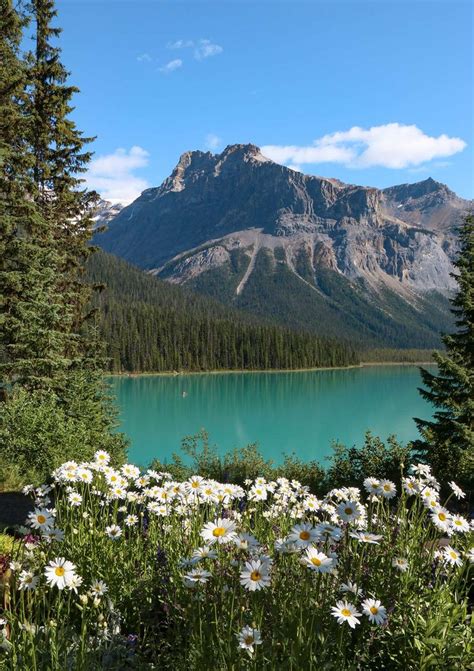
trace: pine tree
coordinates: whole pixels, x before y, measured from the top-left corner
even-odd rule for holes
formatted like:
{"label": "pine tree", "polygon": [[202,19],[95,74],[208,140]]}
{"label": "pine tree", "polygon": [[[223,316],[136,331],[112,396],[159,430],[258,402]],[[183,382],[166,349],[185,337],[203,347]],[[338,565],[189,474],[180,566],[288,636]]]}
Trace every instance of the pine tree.
{"label": "pine tree", "polygon": [[32,175],[33,159],[29,142],[31,123],[28,113],[28,98],[27,94],[28,70],[20,52],[22,32],[28,21],[13,8],[11,0],[1,0],[0,85],[0,338],[0,369],[5,389],[14,382],[33,388],[48,387],[62,359],[61,335],[59,330],[60,305],[55,296],[57,254],[52,243],[52,234],[33,198],[34,184]]}
{"label": "pine tree", "polygon": [[61,30],[51,25],[57,14],[54,8],[54,0],[32,0],[29,6],[36,27],[34,52],[29,53],[31,117],[31,142],[34,159],[33,173],[35,188],[34,199],[49,226],[55,242],[55,249],[58,256],[57,293],[62,299],[62,326],[64,354],[71,366],[97,365],[87,338],[87,330],[83,325],[90,313],[88,308],[91,297],[91,286],[83,281],[84,263],[94,249],[89,244],[92,234],[92,213],[97,201],[97,194],[82,188],[82,178],[92,154],[83,148],[94,138],[85,138],[70,118],[72,110],[72,97],[78,92],[77,88],[67,84],[69,74],[60,60],[60,49],[52,43],[59,37]]}
{"label": "pine tree", "polygon": [[453,274],[459,285],[459,290],[452,302],[452,311],[455,316],[457,331],[450,335],[445,335],[443,339],[447,353],[436,353],[435,358],[439,372],[435,374],[421,368],[422,379],[426,389],[419,389],[422,396],[437,408],[432,421],[415,418],[423,439],[415,442],[415,447],[432,465],[436,474],[442,478],[457,479],[469,487],[473,486],[474,475],[474,216],[467,217],[460,231],[460,239],[461,247],[459,257],[455,265],[459,273]]}

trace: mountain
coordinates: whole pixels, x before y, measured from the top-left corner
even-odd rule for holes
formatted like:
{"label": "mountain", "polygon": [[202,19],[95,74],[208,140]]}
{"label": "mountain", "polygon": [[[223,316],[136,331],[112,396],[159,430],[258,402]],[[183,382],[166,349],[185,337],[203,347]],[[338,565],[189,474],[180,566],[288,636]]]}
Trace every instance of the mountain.
{"label": "mountain", "polygon": [[114,204],[109,201],[102,199],[100,199],[95,209],[94,218],[93,216],[94,224],[94,228],[98,228],[106,225],[114,218],[120,213],[124,206],[118,202]]}
{"label": "mountain", "polygon": [[199,295],[146,274],[122,260],[99,250],[89,258],[87,265],[87,279],[102,290],[95,298],[95,306],[98,310],[98,324],[105,342],[111,370],[115,372],[161,371],[184,370],[191,371],[230,369],[283,369],[342,366],[358,363],[358,357],[353,348],[346,343],[288,330],[221,304],[215,300]]}
{"label": "mountain", "polygon": [[456,284],[451,275],[456,247],[455,227],[472,204],[459,198],[445,186],[432,179],[382,190],[347,184],[335,179],[305,175],[267,159],[255,145],[230,145],[219,155],[198,151],[184,153],[170,176],[158,187],[145,190],[140,197],[111,220],[107,231],[95,237],[97,245],[172,283],[184,285],[228,304],[273,319],[281,324],[332,336],[344,336],[361,346],[428,347],[439,346],[439,331],[451,327],[448,299]]}

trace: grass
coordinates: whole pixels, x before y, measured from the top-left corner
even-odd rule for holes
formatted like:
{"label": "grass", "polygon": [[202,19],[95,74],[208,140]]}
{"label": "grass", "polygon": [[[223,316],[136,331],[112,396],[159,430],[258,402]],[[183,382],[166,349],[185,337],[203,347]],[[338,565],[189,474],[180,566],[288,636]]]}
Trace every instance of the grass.
{"label": "grass", "polygon": [[441,504],[437,483],[424,465],[404,480],[401,490],[388,480],[366,480],[362,491],[353,487],[333,490],[318,498],[297,481],[253,479],[241,487],[192,476],[183,482],[174,481],[165,473],[151,470],[141,476],[132,464],[123,466],[120,472],[108,467],[106,454],[80,466],[71,462],[56,470],[51,487],[31,489],[36,507],[23,538],[16,540],[3,567],[4,624],[0,641],[0,669],[73,670],[173,668],[177,670],[304,669],[467,669],[473,660],[472,628],[468,610],[468,585],[472,574],[473,548],[472,529],[463,517],[449,511],[457,489]]}

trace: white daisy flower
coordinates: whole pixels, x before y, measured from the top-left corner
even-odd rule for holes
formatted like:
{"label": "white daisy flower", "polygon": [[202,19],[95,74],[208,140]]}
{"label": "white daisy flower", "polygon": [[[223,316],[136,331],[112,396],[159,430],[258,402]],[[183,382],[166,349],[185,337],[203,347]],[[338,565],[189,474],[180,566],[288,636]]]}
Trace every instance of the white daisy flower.
{"label": "white daisy flower", "polygon": [[396,497],[396,486],[392,481],[388,480],[383,480],[380,482],[381,494],[384,498],[389,499]]}
{"label": "white daisy flower", "polygon": [[426,477],[431,475],[431,471],[430,466],[426,464],[419,463],[410,467],[410,472]]}
{"label": "white daisy flower", "polygon": [[380,495],[381,493],[381,489],[380,480],[372,477],[367,477],[363,483],[364,487],[369,494]]}
{"label": "white daisy flower", "polygon": [[454,495],[459,499],[465,498],[466,495],[464,491],[453,481],[452,480],[449,484],[452,490]]}
{"label": "white daisy flower", "polygon": [[83,578],[80,576],[76,574],[74,574],[68,581],[67,587],[72,591],[77,594],[77,589],[81,586],[83,582]]}
{"label": "white daisy flower", "polygon": [[28,522],[30,526],[36,529],[43,530],[47,529],[54,526],[54,517],[52,513],[49,509],[36,509],[28,514]]}
{"label": "white daisy flower", "polygon": [[118,525],[114,524],[113,525],[107,526],[105,530],[106,535],[111,539],[115,540],[116,539],[120,538],[122,534],[122,530],[121,529]]}
{"label": "white daisy flower", "polygon": [[110,456],[107,452],[102,450],[99,450],[95,452],[94,458],[96,462],[102,465],[106,465],[108,464],[110,460]]}
{"label": "white daisy flower", "polygon": [[184,483],[187,491],[191,493],[199,493],[205,483],[204,478],[200,476],[192,476],[188,481]]}
{"label": "white daisy flower", "polygon": [[23,570],[20,574],[18,578],[19,584],[19,589],[26,591],[33,591],[36,587],[38,583],[39,577],[35,575],[32,571]]}
{"label": "white daisy flower", "polygon": [[100,580],[95,580],[91,585],[90,589],[90,593],[94,596],[99,596],[99,597],[104,595],[108,592],[108,588],[105,582],[104,582]]}
{"label": "white daisy flower", "polygon": [[403,478],[403,487],[407,495],[413,495],[419,492],[419,484],[417,480],[413,477],[409,477],[407,478]]}
{"label": "white daisy flower", "polygon": [[213,559],[217,558],[217,553],[212,550],[210,546],[204,546],[197,548],[193,553],[192,558],[195,562],[200,561],[207,559]]}
{"label": "white daisy flower", "polygon": [[362,542],[370,544],[379,544],[379,541],[384,537],[381,535],[374,534],[367,532],[352,532],[348,535]]}
{"label": "white daisy flower", "polygon": [[361,613],[356,610],[355,606],[346,601],[339,600],[336,604],[336,606],[331,608],[333,616],[337,618],[338,623],[341,624],[347,622],[351,628],[355,628],[356,625],[360,624],[360,620],[357,618],[361,616]]}
{"label": "white daisy flower", "polygon": [[136,480],[140,475],[140,469],[135,466],[131,464],[124,464],[121,468],[121,472],[126,478]]}
{"label": "white daisy flower", "polygon": [[138,523],[138,516],[134,514],[130,514],[126,516],[124,520],[124,524],[128,527],[132,527],[137,525]]}
{"label": "white daisy flower", "polygon": [[83,482],[87,484],[91,483],[93,479],[93,475],[91,471],[87,468],[79,468],[76,475],[77,480]]}
{"label": "white daisy flower", "polygon": [[221,544],[229,542],[234,540],[236,536],[236,524],[232,520],[219,518],[213,522],[209,522],[205,524],[200,534],[203,539],[209,544],[217,543]]}
{"label": "white daisy flower", "polygon": [[83,499],[81,495],[77,492],[73,491],[69,493],[68,498],[69,503],[74,507],[77,507],[81,505]]}
{"label": "white daisy flower", "polygon": [[337,513],[341,519],[345,522],[351,522],[358,519],[363,513],[362,507],[358,501],[352,500],[348,500],[340,503],[337,508]]}
{"label": "white daisy flower", "polygon": [[331,571],[334,565],[334,560],[322,552],[320,552],[314,547],[309,547],[306,549],[305,556],[301,560],[301,562],[315,572],[324,573]]}
{"label": "white daisy flower", "polygon": [[450,515],[449,511],[445,508],[438,506],[435,510],[431,515],[431,519],[437,528],[442,531],[447,531],[450,529],[451,525]]}
{"label": "white daisy flower", "polygon": [[258,559],[245,563],[245,569],[240,572],[240,582],[248,591],[257,591],[269,585],[271,581],[268,569],[268,563],[262,561]]}
{"label": "white daisy flower", "polygon": [[452,531],[453,529],[455,532],[462,533],[469,532],[470,529],[468,521],[463,516],[459,515],[453,515],[451,518]]}
{"label": "white daisy flower", "polygon": [[396,568],[400,571],[403,572],[407,571],[408,567],[408,562],[405,558],[397,557],[392,560],[392,566]]}
{"label": "white daisy flower", "polygon": [[300,548],[306,548],[313,544],[318,538],[318,533],[316,528],[311,523],[302,523],[292,527],[287,539],[289,543],[293,543]]}
{"label": "white daisy flower", "polygon": [[366,599],[361,604],[363,612],[368,617],[370,621],[376,624],[382,624],[386,621],[387,617],[386,608],[382,606],[380,600]]}
{"label": "white daisy flower", "polygon": [[247,651],[249,654],[253,654],[254,650],[254,646],[262,644],[261,634],[259,630],[248,626],[244,626],[241,631],[237,635],[238,642],[240,648]]}
{"label": "white daisy flower", "polygon": [[206,570],[194,568],[184,575],[184,580],[193,583],[198,583],[203,584],[207,583],[209,578],[211,577],[211,573]]}
{"label": "white daisy flower", "polygon": [[463,562],[462,561],[460,552],[459,552],[449,545],[443,549],[443,558],[447,564],[448,563],[452,565],[461,566]]}
{"label": "white daisy flower", "polygon": [[62,557],[59,557],[49,562],[44,571],[48,584],[55,586],[60,590],[64,589],[68,585],[75,575],[75,565],[71,562]]}
{"label": "white daisy flower", "polygon": [[266,486],[254,485],[256,486],[252,487],[248,494],[248,499],[251,500],[261,501],[266,500],[268,496]]}

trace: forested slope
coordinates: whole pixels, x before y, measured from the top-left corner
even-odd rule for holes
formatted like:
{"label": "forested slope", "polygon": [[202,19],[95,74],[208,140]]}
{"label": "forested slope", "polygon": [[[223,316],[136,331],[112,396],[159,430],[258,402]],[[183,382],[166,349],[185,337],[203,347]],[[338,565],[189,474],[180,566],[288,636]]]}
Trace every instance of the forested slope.
{"label": "forested slope", "polygon": [[110,370],[115,372],[128,371],[135,372],[185,370],[191,371],[237,369],[285,369],[351,365],[358,362],[357,354],[349,344],[332,339],[316,337],[309,333],[292,331],[257,319],[239,311],[230,309],[215,301],[147,275],[125,262],[99,250],[88,262],[88,279],[105,287],[95,300],[99,311],[100,328],[107,343],[107,354],[110,359]]}

